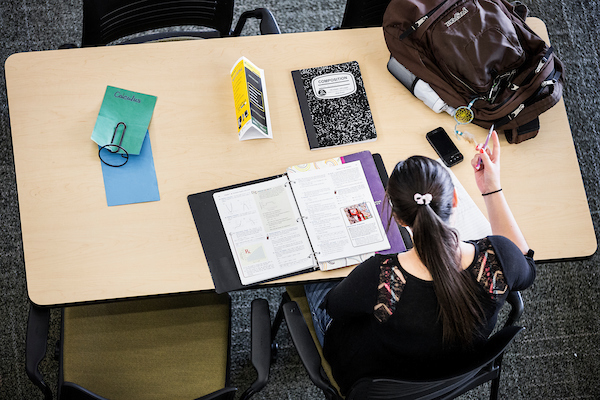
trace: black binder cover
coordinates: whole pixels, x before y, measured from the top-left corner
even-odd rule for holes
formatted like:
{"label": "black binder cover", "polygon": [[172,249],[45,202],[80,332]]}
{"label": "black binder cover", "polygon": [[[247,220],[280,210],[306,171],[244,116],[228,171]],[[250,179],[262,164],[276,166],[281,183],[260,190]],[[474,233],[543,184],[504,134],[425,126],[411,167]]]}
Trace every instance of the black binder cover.
{"label": "black binder cover", "polygon": [[188,196],[188,201],[207,261],[215,287],[217,293],[227,292],[243,288],[228,242],[216,205],[213,198],[214,193],[226,190],[275,179],[283,175],[279,175],[252,181],[200,193],[194,194]]}
{"label": "black binder cover", "polygon": [[376,153],[372,155],[377,169],[384,188],[384,189],[387,188],[387,184],[389,179],[388,176],[384,163],[380,154]]}

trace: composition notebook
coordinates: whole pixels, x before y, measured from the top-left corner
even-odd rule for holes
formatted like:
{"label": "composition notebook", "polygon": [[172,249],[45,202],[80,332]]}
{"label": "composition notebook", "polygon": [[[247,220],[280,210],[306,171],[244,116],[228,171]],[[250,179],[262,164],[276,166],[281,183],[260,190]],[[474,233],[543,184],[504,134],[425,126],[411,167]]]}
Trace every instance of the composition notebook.
{"label": "composition notebook", "polygon": [[356,61],[338,64],[291,71],[309,144],[311,150],[375,140],[377,136],[362,77],[359,66]]}
{"label": "composition notebook", "polygon": [[396,253],[406,250],[396,223],[388,224],[390,208],[383,205],[385,193],[381,179],[383,164],[377,154],[379,168],[370,152],[362,152],[316,163],[288,167],[285,174],[191,195],[188,200],[215,286],[218,293],[234,290],[258,283],[318,269],[325,270],[357,264],[377,252]]}

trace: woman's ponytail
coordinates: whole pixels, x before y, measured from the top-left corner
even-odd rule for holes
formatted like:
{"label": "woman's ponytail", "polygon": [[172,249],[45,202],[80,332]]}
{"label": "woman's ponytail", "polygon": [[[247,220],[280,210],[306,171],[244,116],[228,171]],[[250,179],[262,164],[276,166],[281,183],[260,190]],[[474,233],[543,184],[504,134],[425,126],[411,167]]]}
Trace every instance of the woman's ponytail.
{"label": "woman's ponytail", "polygon": [[440,317],[442,324],[444,342],[450,344],[470,344],[483,321],[484,316],[480,298],[481,289],[462,271],[458,233],[447,224],[452,212],[454,197],[454,186],[450,176],[443,166],[433,160],[424,157],[414,156],[397,165],[389,179],[387,195],[392,205],[393,214],[401,221],[412,228],[414,248],[417,254],[432,276],[434,289],[438,300]]}

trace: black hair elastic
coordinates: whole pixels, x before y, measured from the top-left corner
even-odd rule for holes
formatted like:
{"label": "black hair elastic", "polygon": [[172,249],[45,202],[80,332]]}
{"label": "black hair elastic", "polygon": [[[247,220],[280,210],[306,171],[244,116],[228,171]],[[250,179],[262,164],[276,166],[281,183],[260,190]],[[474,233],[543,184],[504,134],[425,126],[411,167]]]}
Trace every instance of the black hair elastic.
{"label": "black hair elastic", "polygon": [[482,196],[487,196],[492,194],[497,193],[503,190],[502,189],[501,187],[500,189],[490,192],[482,194]]}

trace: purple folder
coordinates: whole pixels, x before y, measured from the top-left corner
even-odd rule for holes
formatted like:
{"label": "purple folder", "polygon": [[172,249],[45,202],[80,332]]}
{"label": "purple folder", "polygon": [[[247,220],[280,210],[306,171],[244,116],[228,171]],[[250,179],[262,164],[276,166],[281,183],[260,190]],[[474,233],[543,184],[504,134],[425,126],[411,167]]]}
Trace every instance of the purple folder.
{"label": "purple folder", "polygon": [[346,163],[359,160],[361,164],[378,211],[388,238],[391,248],[380,252],[382,254],[392,254],[407,251],[400,232],[395,220],[392,219],[388,228],[388,221],[390,221],[391,209],[391,205],[386,204],[385,191],[380,175],[372,155],[370,151],[363,151],[342,157],[342,162]]}

